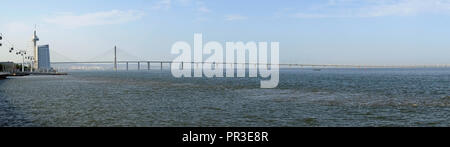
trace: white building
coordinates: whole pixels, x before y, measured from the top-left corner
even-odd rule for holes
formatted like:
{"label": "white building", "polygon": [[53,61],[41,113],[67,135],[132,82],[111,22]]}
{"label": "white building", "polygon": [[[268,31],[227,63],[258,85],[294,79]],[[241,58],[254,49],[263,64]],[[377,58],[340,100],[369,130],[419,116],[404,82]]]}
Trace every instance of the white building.
{"label": "white building", "polygon": [[15,67],[13,62],[0,62],[0,72],[11,72],[11,74],[14,70],[14,66]]}
{"label": "white building", "polygon": [[50,70],[51,68],[50,62],[50,58],[49,45],[41,45],[39,46],[38,47],[38,69],[41,70]]}

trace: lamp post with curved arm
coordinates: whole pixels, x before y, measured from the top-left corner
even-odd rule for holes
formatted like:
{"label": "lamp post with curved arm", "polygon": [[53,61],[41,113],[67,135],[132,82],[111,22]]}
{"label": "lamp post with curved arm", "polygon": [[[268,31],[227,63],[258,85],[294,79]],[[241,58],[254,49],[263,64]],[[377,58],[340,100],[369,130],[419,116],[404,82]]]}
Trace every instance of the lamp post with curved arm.
{"label": "lamp post with curved arm", "polygon": [[23,56],[22,57],[22,69],[21,69],[23,73],[24,71],[24,67],[25,59],[25,55],[28,53],[24,50],[19,50],[21,51],[17,51],[16,54],[17,55]]}
{"label": "lamp post with curved arm", "polygon": [[31,61],[30,70],[31,74],[33,72],[34,64],[34,56],[27,56],[26,59]]}

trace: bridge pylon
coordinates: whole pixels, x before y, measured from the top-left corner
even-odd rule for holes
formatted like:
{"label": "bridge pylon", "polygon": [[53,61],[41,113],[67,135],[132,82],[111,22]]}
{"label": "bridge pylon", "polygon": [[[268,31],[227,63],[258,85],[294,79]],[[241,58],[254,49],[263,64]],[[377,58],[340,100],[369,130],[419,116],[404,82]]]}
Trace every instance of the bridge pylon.
{"label": "bridge pylon", "polygon": [[114,70],[117,71],[118,70],[117,65],[117,46],[114,46]]}

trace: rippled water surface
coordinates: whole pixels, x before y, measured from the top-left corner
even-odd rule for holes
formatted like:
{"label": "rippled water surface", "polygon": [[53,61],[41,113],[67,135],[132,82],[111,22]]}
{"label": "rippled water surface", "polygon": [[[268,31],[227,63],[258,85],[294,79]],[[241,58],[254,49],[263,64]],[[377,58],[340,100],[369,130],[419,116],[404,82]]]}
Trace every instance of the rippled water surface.
{"label": "rippled water surface", "polygon": [[181,79],[173,78],[169,71],[132,72],[72,72],[67,76],[33,76],[12,78],[0,81],[0,126],[254,126],[258,127],[265,126],[450,126],[450,69],[325,69],[321,71],[315,71],[308,69],[285,69],[281,71],[279,88],[273,89],[259,89],[259,79],[240,78],[226,79],[185,78]]}

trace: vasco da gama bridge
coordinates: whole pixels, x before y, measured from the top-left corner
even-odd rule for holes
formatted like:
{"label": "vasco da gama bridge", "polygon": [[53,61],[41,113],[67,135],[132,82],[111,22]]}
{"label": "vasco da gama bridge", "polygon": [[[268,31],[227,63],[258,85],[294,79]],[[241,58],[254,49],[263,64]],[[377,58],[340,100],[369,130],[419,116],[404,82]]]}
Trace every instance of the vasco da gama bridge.
{"label": "vasco da gama bridge", "polygon": [[[130,65],[137,65],[137,70],[151,70],[153,65],[154,66],[156,65],[160,67],[158,69],[162,70],[164,67],[164,65],[169,65],[176,62],[165,60],[119,60],[118,57],[119,53],[125,54],[132,58],[138,59],[138,58],[120,49],[115,46],[113,49],[109,50],[102,55],[96,57],[105,57],[105,54],[113,54],[110,61],[105,60],[97,61],[94,59],[91,61],[65,61],[51,62],[52,65],[59,65],[82,64],[111,64],[114,70],[118,70],[118,64],[125,64],[125,70],[130,70]],[[391,65],[350,65],[328,64],[308,64],[286,63],[282,63],[278,64],[280,68],[310,68],[314,69],[331,68],[446,68],[450,67],[450,64],[430,65],[399,65],[395,66]],[[220,63],[198,62],[177,62],[181,64],[181,68],[183,68],[185,64],[189,63],[197,67],[206,63],[214,65],[224,64],[225,65],[233,64],[238,65],[238,64],[250,66],[255,66],[262,65],[259,63]],[[269,63],[265,65],[269,66],[274,65],[274,64]],[[56,53],[58,55],[63,56],[63,55]]]}

